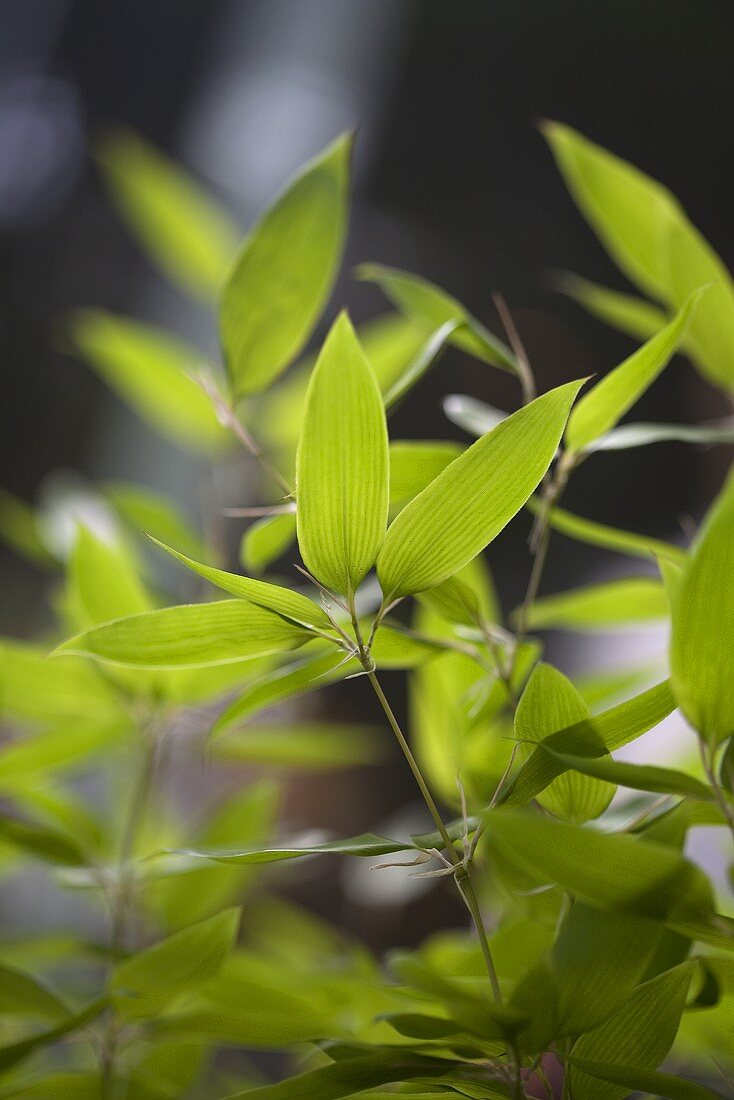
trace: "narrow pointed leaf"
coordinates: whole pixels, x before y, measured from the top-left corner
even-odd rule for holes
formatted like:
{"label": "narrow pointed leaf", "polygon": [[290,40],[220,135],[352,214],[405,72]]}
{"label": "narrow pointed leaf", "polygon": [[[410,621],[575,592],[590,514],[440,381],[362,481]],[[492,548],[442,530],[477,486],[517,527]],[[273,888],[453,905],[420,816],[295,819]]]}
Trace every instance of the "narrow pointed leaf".
{"label": "narrow pointed leaf", "polygon": [[122,130],[106,136],[96,149],[97,159],[123,215],[147,251],[166,273],[186,291],[209,300],[220,286],[237,245],[236,230],[227,216],[192,178],[151,146],[129,131]]}
{"label": "narrow pointed leaf", "polygon": [[209,398],[187,373],[201,367],[201,353],[156,327],[99,310],[86,309],[73,314],[69,328],[69,335],[75,351],[135,413],[163,435],[188,449],[206,452],[220,449],[227,444],[227,434],[218,421]]}
{"label": "narrow pointed leaf", "polygon": [[[649,561],[651,556],[659,554],[676,561],[685,562],[687,557],[686,552],[674,544],[606,525],[578,516],[560,508],[552,508],[547,515],[548,521],[553,529],[578,541]],[[535,498],[531,498],[527,506],[534,515],[539,514],[542,504]]]}
{"label": "narrow pointed leaf", "polygon": [[734,473],[731,473],[724,487],[708,513],[692,551],[690,563],[679,585],[673,607],[673,623],[670,652],[672,686],[678,704],[691,725],[704,737],[714,742],[722,741],[734,733],[734,649],[730,643],[734,632]]}
{"label": "narrow pointed leaf", "polygon": [[393,510],[399,510],[415,496],[430,484],[463,450],[459,445],[448,441],[425,442],[421,441],[396,440],[390,443],[390,505]]}
{"label": "narrow pointed leaf", "polygon": [[583,902],[661,920],[708,920],[714,911],[711,887],[705,874],[671,847],[627,835],[603,834],[587,827],[551,821],[529,813],[501,808],[485,814],[485,836],[490,848],[531,875],[539,883],[556,883]]}
{"label": "narrow pointed leaf", "polygon": [[340,1100],[387,1083],[407,1081],[416,1078],[440,1077],[449,1073],[452,1063],[404,1052],[399,1049],[392,1053],[378,1053],[345,1059],[277,1084],[268,1085],[231,1096],[226,1100]]}
{"label": "narrow pointed leaf", "polygon": [[588,451],[606,451],[636,448],[662,442],[679,442],[705,446],[734,443],[734,420],[730,417],[697,425],[684,425],[660,423],[635,423],[623,425],[602,436],[587,448]]}
{"label": "narrow pointed leaf", "polygon": [[420,380],[435,363],[452,333],[456,330],[458,322],[454,320],[449,320],[439,327],[429,338],[416,356],[410,363],[405,371],[389,388],[384,395],[385,410],[390,410]]}
{"label": "narrow pointed leaf", "polygon": [[576,381],[554,389],[513,414],[459,456],[424,490],[408,504],[391,525],[378,559],[378,575],[384,592],[389,599],[422,591],[436,585],[455,573],[495,538],[520,509],[542,479],[554,456],[572,404],[583,382]]}
{"label": "narrow pointed leaf", "polygon": [[714,794],[709,787],[683,772],[673,769],[648,765],[640,765],[614,760],[608,757],[590,758],[557,752],[554,748],[544,746],[544,750],[555,757],[567,768],[584,775],[594,777],[607,783],[650,792],[668,794],[691,798],[701,801],[708,802],[714,800]]}
{"label": "narrow pointed leaf", "polygon": [[530,607],[526,622],[529,629],[605,630],[609,628],[663,621],[668,615],[668,604],[663,586],[655,578],[628,578],[571,590],[567,592],[538,599]]}
{"label": "narrow pointed leaf", "polygon": [[146,533],[169,544],[180,546],[187,553],[198,558],[206,557],[207,550],[203,540],[180,508],[164,494],[136,484],[121,482],[108,482],[103,485],[104,495],[126,526],[138,536],[143,537]]}
{"label": "narrow pointed leaf", "polygon": [[151,540],[193,571],[220,589],[265,609],[274,612],[298,626],[314,627],[320,630],[332,631],[331,623],[323,610],[306,596],[287,588],[267,582],[237,575],[197,562],[156,539]]}
{"label": "narrow pointed leaf", "polygon": [[[547,739],[546,744],[561,753],[598,757],[629,743],[658,724],[675,709],[676,703],[667,680],[589,719],[574,724],[553,734]],[[527,804],[565,770],[565,765],[538,748],[523,766],[502,802],[510,806]]]}
{"label": "narrow pointed leaf", "polygon": [[565,440],[568,449],[575,452],[581,451],[614,427],[664,369],[683,339],[704,290],[699,290],[692,294],[673,320],[621,364],[608,374],[581,398],[569,417]]}
{"label": "narrow pointed leaf", "polygon": [[444,398],[443,405],[445,414],[450,421],[471,435],[478,437],[483,435],[507,418],[507,413],[470,396],[458,394],[452,394]]}
{"label": "narrow pointed leaf", "polygon": [[640,288],[672,309],[679,310],[690,293],[704,284],[712,284],[692,322],[687,341],[694,362],[705,377],[728,391],[734,386],[734,283],[721,259],[693,225],[675,197],[658,182],[566,126],[551,121],[543,129],[569,190],[583,213],[620,269]]}
{"label": "narrow pointed leaf", "polygon": [[154,605],[139,576],[134,560],[122,545],[109,545],[82,526],[78,530],[67,573],[66,598],[76,626],[84,628],[125,616],[151,611]]}
{"label": "narrow pointed leaf", "polygon": [[322,771],[379,763],[385,758],[385,746],[381,730],[354,725],[337,725],[321,722],[305,722],[289,725],[277,722],[248,727],[214,742],[210,751],[215,758],[238,763],[262,764],[299,770],[312,769]]}
{"label": "narrow pointed leaf", "polygon": [[[648,1094],[673,1100],[726,1100],[722,1094],[688,1078],[683,1078],[634,1065],[626,1065],[577,1057],[572,1055],[565,1058],[578,1080],[583,1076],[593,1078],[586,1086],[589,1091],[580,1093],[581,1098],[585,1095],[594,1100],[603,1096],[626,1096],[631,1092]],[[604,1090],[600,1082],[611,1083],[619,1087],[613,1093]]]}
{"label": "narrow pointed leaf", "polygon": [[[553,667],[541,662],[534,669],[522,695],[515,715],[515,735],[524,742],[539,742],[542,746],[546,739],[577,722],[588,720],[590,716],[589,710],[569,680]],[[582,823],[599,816],[608,806],[616,789],[607,783],[584,777],[570,770],[557,778],[544,790],[537,795],[538,803],[561,819]],[[531,750],[530,745],[523,745],[522,750],[526,758]]]}
{"label": "narrow pointed leaf", "polygon": [[246,531],[241,541],[239,556],[241,564],[249,571],[256,573],[263,572],[287,551],[286,550],[296,541],[296,516],[295,511],[266,517],[255,522]]}
{"label": "narrow pointed leaf", "polygon": [[388,444],[384,407],[375,376],[362,351],[348,317],[343,313],[333,326],[320,355],[309,385],[305,415],[297,456],[297,528],[299,544],[306,566],[324,585],[351,596],[374,563],[385,535],[388,507]]}
{"label": "narrow pointed leaf", "polygon": [[418,850],[411,841],[402,842],[371,834],[364,835],[313,845],[276,845],[272,847],[254,848],[243,850],[200,850],[184,849],[168,850],[170,854],[228,864],[261,864],[285,861],[307,856],[326,854],[339,854],[366,857],[381,856],[409,850]]}
{"label": "narrow pointed leaf", "polygon": [[635,338],[646,340],[653,336],[666,325],[667,318],[665,312],[644,299],[599,285],[572,273],[561,272],[553,279],[556,288],[574,300],[598,319]]}
{"label": "narrow pointed leaf", "polygon": [[5,1014],[34,1017],[55,1020],[65,1020],[70,1014],[69,1009],[57,995],[35,976],[13,967],[0,964],[0,1010]]}
{"label": "narrow pointed leaf", "polygon": [[436,328],[452,321],[457,327],[451,337],[452,343],[484,361],[514,373],[516,369],[513,353],[503,343],[491,333],[457,300],[425,279],[401,270],[373,263],[359,265],[355,273],[359,279],[376,282],[395,305],[410,317]]}
{"label": "narrow pointed leaf", "polygon": [[170,607],[113,621],[72,638],[57,648],[56,655],[76,654],[115,664],[144,668],[194,668],[242,661],[293,648],[308,640],[308,632],[288,622],[278,615],[241,600],[231,600],[204,604]]}
{"label": "narrow pointed leaf", "polygon": [[6,1071],[37,1051],[53,1044],[60,1039],[83,1028],[97,1018],[104,1011],[107,1001],[101,998],[86,1006],[53,1028],[36,1033],[25,1039],[0,1047],[0,1072]]}
{"label": "narrow pointed leaf", "polygon": [[341,258],[346,232],[352,135],[343,135],[305,166],[251,230],[233,266],[221,297],[220,328],[225,360],[235,398],[265,389],[301,351],[328,299]]}

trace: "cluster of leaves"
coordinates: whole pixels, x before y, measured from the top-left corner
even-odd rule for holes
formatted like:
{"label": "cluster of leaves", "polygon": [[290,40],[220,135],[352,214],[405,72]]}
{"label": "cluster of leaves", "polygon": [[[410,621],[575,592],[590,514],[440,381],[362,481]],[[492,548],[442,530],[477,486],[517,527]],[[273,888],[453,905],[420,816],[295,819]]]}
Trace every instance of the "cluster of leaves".
{"label": "cluster of leaves", "polygon": [[[223,371],[217,374],[200,351],[151,326],[91,309],[76,314],[69,331],[76,350],[136,412],[173,441],[214,458],[238,444],[262,464],[263,505],[255,502],[239,556],[248,576],[224,570],[215,544],[164,498],[132,484],[101,486],[95,501],[105,527],[78,522],[65,549],[47,539],[45,516],[6,494],[0,503],[0,530],[19,551],[54,574],[55,642],[2,641],[2,711],[10,732],[0,751],[2,869],[10,877],[32,860],[50,865],[55,886],[83,892],[93,913],[107,908],[109,939],[36,933],[7,941],[0,950],[1,1096],[155,1100],[240,1095],[262,1100],[387,1096],[509,1098],[562,1088],[573,1100],[616,1100],[635,1092],[690,1099],[721,1096],[734,1061],[730,1040],[734,992],[734,925],[707,874],[684,854],[688,831],[703,825],[734,833],[734,478],[729,478],[688,548],[572,515],[558,504],[573,471],[596,452],[672,439],[695,443],[734,442],[732,425],[617,425],[679,349],[730,398],[734,388],[734,287],[721,262],[665,189],[564,126],[551,125],[546,134],[574,197],[617,263],[657,304],[564,277],[564,287],[596,314],[647,342],[594,385],[576,379],[537,397],[533,371],[510,323],[507,346],[455,299],[419,277],[372,264],[357,271],[380,286],[396,309],[356,332],[345,312],[332,325],[317,358],[298,361],[329,299],[347,228],[351,138],[344,135],[302,170],[250,232],[238,252],[231,224],[191,181],[129,134],[107,140],[99,160],[125,217],[156,262],[189,294],[218,301]],[[367,678],[420,789],[433,832],[414,837],[284,838],[277,826],[278,783],[271,776],[237,789],[206,815],[180,813],[165,795],[172,753],[208,754],[227,767],[332,768],[380,762],[379,732],[360,725],[283,724],[281,706],[325,685],[357,676]],[[406,860],[458,891],[471,929],[440,932],[415,951],[382,959],[270,893],[267,865],[326,854]],[[518,379],[523,404],[509,415],[455,394],[446,413],[479,437],[472,445],[389,440],[386,420],[448,345]],[[544,660],[535,630],[601,631],[648,620],[671,623],[669,655],[658,679],[617,667],[577,685]],[[637,561],[638,573],[605,584],[538,596],[551,534],[556,531]],[[483,551],[525,507],[534,515],[527,598],[504,622]],[[621,762],[612,755],[678,709],[688,721],[693,755],[679,767]],[[174,605],[160,582],[161,549],[226,598]],[[298,1073],[280,1084],[262,1084],[251,1063],[222,1056],[231,1048],[298,1053]],[[411,728],[406,738],[379,680],[386,668],[409,676]],[[304,566],[291,587],[261,578],[296,542]],[[619,788],[634,793],[610,806]]]}

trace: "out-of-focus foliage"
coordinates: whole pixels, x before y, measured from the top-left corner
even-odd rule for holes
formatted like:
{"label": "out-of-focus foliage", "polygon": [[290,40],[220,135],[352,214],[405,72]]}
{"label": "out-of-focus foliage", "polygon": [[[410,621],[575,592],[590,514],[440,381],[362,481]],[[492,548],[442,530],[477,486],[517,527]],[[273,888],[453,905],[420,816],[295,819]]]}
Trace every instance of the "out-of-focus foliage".
{"label": "out-of-focus foliage", "polygon": [[[127,222],[154,259],[185,290],[209,299],[221,286],[222,373],[169,333],[87,308],[69,322],[71,345],[134,411],[175,445],[209,457],[239,442],[263,467],[262,498],[228,510],[248,521],[238,555],[246,575],[234,572],[226,521],[210,485],[186,513],[155,491],[126,482],[100,485],[88,522],[69,516],[51,541],[49,514],[4,493],[0,499],[0,535],[52,578],[53,625],[39,641],[0,641],[0,869],[11,897],[16,877],[43,867],[51,889],[73,891],[84,918],[70,934],[28,930],[0,944],[0,1096],[82,1100],[424,1098],[537,1096],[553,1076],[575,1100],[616,1100],[640,1092],[689,1100],[724,1096],[733,1067],[734,928],[729,897],[690,856],[689,831],[703,825],[734,839],[734,481],[728,479],[689,549],[569,513],[558,504],[576,467],[595,453],[657,441],[732,442],[732,425],[617,425],[680,347],[721,388],[732,390],[733,296],[728,276],[668,191],[555,123],[547,132],[571,190],[617,262],[660,306],[575,281],[564,285],[599,316],[649,341],[585,392],[575,380],[536,397],[531,369],[449,295],[416,276],[369,263],[359,273],[378,282],[399,309],[355,330],[346,312],[337,316],[320,351],[281,374],[302,353],[328,301],[347,227],[350,138],[341,138],[306,166],[236,249],[227,217],[179,170],[132,135],[111,137],[99,151],[103,169]],[[457,891],[471,925],[437,932],[415,949],[376,959],[364,946],[278,896],[278,886],[302,860],[330,866],[337,857],[373,865],[376,891],[388,864],[407,864],[432,887]],[[283,794],[291,772],[381,767],[390,729],[426,803],[424,834],[365,824],[348,837],[305,829]],[[524,404],[509,415],[458,394],[446,401],[450,417],[478,438],[474,445],[388,438],[388,415],[437,363],[446,344],[518,376]],[[609,667],[575,682],[544,658],[544,630],[602,632],[666,621],[672,624],[668,669]],[[555,532],[636,561],[637,573],[546,595],[541,572]],[[525,507],[533,517],[526,598],[508,616],[483,551]],[[374,692],[386,722],[300,720],[303,697],[359,676]],[[659,763],[628,763],[614,754],[659,725],[679,707],[702,764],[663,751]],[[409,732],[404,732],[382,684],[387,670],[408,676]],[[175,797],[177,769],[194,762],[201,796]],[[285,577],[271,570],[299,554],[306,570]],[[290,1054],[290,1061],[251,1058],[257,1052]]]}

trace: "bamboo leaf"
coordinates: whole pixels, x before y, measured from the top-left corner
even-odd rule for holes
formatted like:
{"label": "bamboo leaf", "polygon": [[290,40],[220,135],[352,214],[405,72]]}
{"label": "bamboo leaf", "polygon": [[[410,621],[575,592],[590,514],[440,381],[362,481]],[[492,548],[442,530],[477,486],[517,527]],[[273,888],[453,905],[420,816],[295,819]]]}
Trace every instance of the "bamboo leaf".
{"label": "bamboo leaf", "polygon": [[582,451],[601,436],[610,431],[661,373],[684,338],[699,302],[704,292],[703,288],[692,293],[674,319],[622,363],[602,379],[581,398],[569,417],[565,438],[567,448],[574,452]]}
{"label": "bamboo leaf", "polygon": [[443,405],[445,414],[450,421],[471,435],[478,437],[489,431],[507,418],[508,414],[482,401],[466,395],[452,394],[444,398]]}
{"label": "bamboo leaf", "polygon": [[96,148],[97,159],[121,212],[148,252],[172,280],[188,292],[209,300],[218,289],[236,248],[236,231],[226,215],[191,177],[132,132],[121,130],[107,136]]}
{"label": "bamboo leaf", "polygon": [[352,135],[342,135],[299,172],[251,231],[241,249],[225,285],[221,302],[220,325],[225,361],[235,398],[264,390],[301,351],[327,301],[340,262],[346,233]]}
{"label": "bamboo leaf", "polygon": [[227,910],[182,930],[127,959],[115,968],[109,984],[109,990],[121,1015],[128,1018],[144,1018],[154,1016],[177,994],[188,991],[212,977],[218,972],[234,946],[240,922],[240,910],[235,908]]}
{"label": "bamboo leaf", "polygon": [[706,802],[711,802],[714,798],[712,789],[685,773],[672,769],[650,765],[638,765],[615,760],[606,757],[592,758],[561,753],[550,747],[542,747],[567,768],[585,775],[595,777],[608,783],[650,792],[676,795]]}
{"label": "bamboo leaf", "polygon": [[410,850],[419,850],[411,841],[402,842],[368,833],[358,836],[314,845],[302,844],[286,845],[238,850],[214,850],[168,849],[165,854],[228,864],[262,864],[286,861],[307,856],[326,854],[338,854],[365,857],[375,857]]}
{"label": "bamboo leaf", "polygon": [[[663,586],[655,578],[626,578],[576,589],[538,599],[530,606],[526,621],[530,630],[542,629],[603,630],[665,620],[668,615],[668,603]],[[516,619],[520,610],[513,613]]]}
{"label": "bamboo leaf", "polygon": [[101,1015],[107,1004],[106,999],[98,999],[77,1012],[53,1028],[36,1033],[26,1038],[0,1048],[0,1072],[4,1072],[17,1064],[36,1051],[51,1045],[63,1037],[81,1029]]}
{"label": "bamboo leaf", "polygon": [[556,883],[584,903],[660,920],[709,920],[713,912],[713,899],[710,885],[704,873],[669,846],[626,835],[602,834],[588,827],[547,820],[525,812],[501,808],[485,813],[485,834],[489,847],[542,883]]}
{"label": "bamboo leaf", "polygon": [[201,353],[156,327],[99,310],[86,309],[75,313],[71,319],[68,332],[75,351],[134,412],[164,436],[185,448],[207,453],[221,449],[227,442],[227,434],[219,423],[209,398],[188,374],[201,366]]}
{"label": "bamboo leaf", "polygon": [[[635,1065],[625,1065],[570,1056],[565,1059],[570,1065],[572,1072],[577,1071],[576,1078],[581,1080],[585,1077],[594,1078],[585,1085],[587,1090],[578,1095],[593,1098],[626,1096],[632,1091],[667,1098],[671,1100],[726,1100],[723,1095],[690,1079],[659,1072]],[[611,1083],[619,1087],[613,1091],[600,1087],[600,1082]]]}
{"label": "bamboo leaf", "polygon": [[391,442],[389,447],[390,463],[390,505],[393,510],[400,510],[410,500],[430,484],[463,450],[460,446],[448,441],[438,441],[434,442],[397,440]]}
{"label": "bamboo leaf", "polygon": [[249,727],[214,742],[210,751],[215,758],[237,763],[264,764],[298,770],[315,769],[322,771],[380,763],[384,759],[385,749],[381,731],[370,727],[349,724],[341,725],[319,722],[303,722],[291,725],[276,722]]}
{"label": "bamboo leaf", "polygon": [[[589,710],[569,680],[553,667],[541,662],[534,669],[522,695],[515,715],[515,734],[521,741],[538,742],[543,746],[547,738],[561,730],[590,718]],[[537,795],[537,802],[559,818],[579,823],[598,817],[608,806],[616,789],[607,782],[599,782],[600,777],[590,780],[568,769]],[[530,745],[522,747],[526,759],[530,751]]]}
{"label": "bamboo leaf", "polygon": [[296,541],[296,514],[292,512],[265,517],[250,525],[242,538],[239,555],[241,564],[249,571],[256,573],[262,573],[275,561]]}
{"label": "bamboo leaf", "polygon": [[122,482],[109,482],[103,485],[104,495],[126,526],[139,536],[150,535],[165,542],[182,547],[186,553],[198,558],[206,557],[207,550],[202,538],[176,504],[165,495],[135,484]]}
{"label": "bamboo leaf", "polygon": [[[660,555],[677,562],[683,563],[688,559],[685,550],[671,543],[606,525],[571,513],[556,506],[547,512],[547,520],[552,528],[569,537],[584,543],[649,561],[651,556]],[[535,516],[540,513],[542,505],[535,497],[528,501],[528,508]]]}
{"label": "bamboo leaf", "polygon": [[722,741],[734,733],[734,651],[726,640],[734,636],[734,586],[731,581],[734,570],[734,473],[730,473],[728,480],[708,513],[692,551],[690,562],[679,585],[673,606],[670,654],[672,687],[678,704],[689,722],[702,736],[714,742]]}
{"label": "bamboo leaf", "polygon": [[452,333],[457,329],[458,322],[454,320],[449,320],[439,327],[428,339],[417,355],[408,365],[407,369],[389,388],[384,395],[385,409],[389,410],[400,401],[403,396],[420,380],[435,363]]}
{"label": "bamboo leaf", "polygon": [[409,317],[437,329],[452,321],[457,326],[450,339],[451,343],[486,362],[514,373],[516,369],[512,352],[467,311],[460,302],[422,277],[380,264],[368,263],[359,266],[355,272],[357,278],[377,283],[394,304]]}
{"label": "bamboo leaf", "polygon": [[200,563],[173,549],[153,537],[153,542],[193,571],[217,587],[264,609],[274,612],[298,626],[314,628],[320,631],[332,631],[332,625],[324,611],[307,596],[284,587],[263,581],[237,575]]}
{"label": "bamboo leaf", "polygon": [[55,650],[54,655],[75,654],[114,664],[145,668],[195,668],[243,661],[297,647],[307,641],[308,633],[273,613],[241,600],[230,600],[205,604],[176,606],[124,618],[102,625],[70,639]]}
{"label": "bamboo leaf", "polygon": [[687,342],[699,371],[710,381],[730,391],[734,382],[734,284],[722,260],[689,220],[675,197],[661,184],[568,127],[551,121],[543,128],[563,177],[576,202],[619,268],[638,286],[673,310],[679,310],[690,293],[704,284],[713,284],[692,321]]}
{"label": "bamboo leaf", "polygon": [[18,554],[45,570],[53,570],[56,564],[53,556],[43,542],[39,528],[36,512],[30,505],[0,486],[0,538]]}
{"label": "bamboo leaf", "polygon": [[622,425],[598,439],[586,449],[591,452],[622,450],[640,447],[662,442],[680,442],[705,446],[734,443],[734,421],[731,417],[696,425],[684,425],[660,423],[638,423]]}
{"label": "bamboo leaf", "polygon": [[4,1014],[24,1016],[58,1021],[67,1019],[70,1014],[69,1009],[55,993],[36,977],[16,968],[0,964],[0,1008]]}
{"label": "bamboo leaf", "polygon": [[67,607],[73,614],[75,627],[86,628],[121,617],[151,611],[154,605],[140,578],[134,561],[123,545],[111,545],[101,540],[86,528],[80,526],[68,566],[66,590]]}
{"label": "bamboo leaf", "polygon": [[374,374],[362,351],[348,317],[343,313],[334,325],[322,349],[309,386],[305,416],[297,456],[297,530],[300,549],[306,566],[322,583],[351,597],[374,563],[385,535],[388,507],[388,442],[383,402]]}
{"label": "bamboo leaf", "polygon": [[555,454],[569,411],[582,382],[576,381],[554,389],[513,414],[459,456],[424,490],[407,505],[391,525],[378,559],[378,577],[388,600],[422,591],[438,584],[456,572],[493,540],[521,508],[545,474]]}
{"label": "bamboo leaf", "polygon": [[[599,757],[632,741],[658,724],[673,711],[676,705],[668,681],[664,681],[652,688],[591,718],[573,724],[545,739],[547,747],[551,747],[558,752],[574,755]],[[565,766],[539,748],[523,766],[502,802],[510,806],[527,804],[565,770]]]}
{"label": "bamboo leaf", "polygon": [[560,272],[554,278],[555,287],[587,310],[591,315],[629,335],[646,341],[666,325],[667,318],[665,312],[644,299],[599,285],[572,273]]}

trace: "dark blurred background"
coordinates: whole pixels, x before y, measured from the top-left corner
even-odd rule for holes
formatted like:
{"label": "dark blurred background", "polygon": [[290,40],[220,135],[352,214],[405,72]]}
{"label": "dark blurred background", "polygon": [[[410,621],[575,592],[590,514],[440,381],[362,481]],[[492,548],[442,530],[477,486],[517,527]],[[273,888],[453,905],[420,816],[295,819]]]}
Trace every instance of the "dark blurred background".
{"label": "dark blurred background", "polygon": [[[0,5],[0,333],[3,380],[0,482],[27,501],[37,499],[49,471],[62,466],[87,476],[135,479],[172,492],[190,506],[194,479],[189,461],[130,415],[86,368],[63,352],[58,320],[69,307],[93,304],[156,321],[212,343],[212,322],[163,281],[118,219],[89,156],[97,135],[117,123],[131,127],[202,178],[245,227],[295,168],[345,127],[359,127],[353,223],[345,268],[325,324],[345,301],[359,321],[385,307],[377,290],[348,277],[355,263],[372,259],[420,272],[457,296],[497,331],[491,291],[504,293],[543,389],[586,373],[604,372],[630,352],[631,344],[549,290],[548,271],[563,267],[621,289],[624,284],[567,195],[536,124],[543,116],[563,120],[668,184],[731,268],[734,244],[730,135],[734,129],[734,9],[728,0],[360,0],[5,0]],[[663,444],[640,451],[599,455],[577,474],[568,505],[586,515],[652,534],[676,537],[687,514],[699,515],[717,488],[727,455]],[[468,392],[504,407],[517,400],[510,380],[451,351],[394,424],[396,436],[462,437],[444,418],[439,400],[444,393]],[[726,411],[685,360],[678,359],[638,406],[639,419],[690,420]],[[44,622],[37,574],[2,550],[3,631],[22,635]],[[528,574],[522,521],[492,551],[506,606],[519,600]],[[552,556],[545,584],[548,592],[587,574],[594,555],[567,541],[565,561]],[[409,782],[396,766],[394,783],[374,796],[381,813],[403,803]],[[355,792],[341,779],[344,802]]]}

